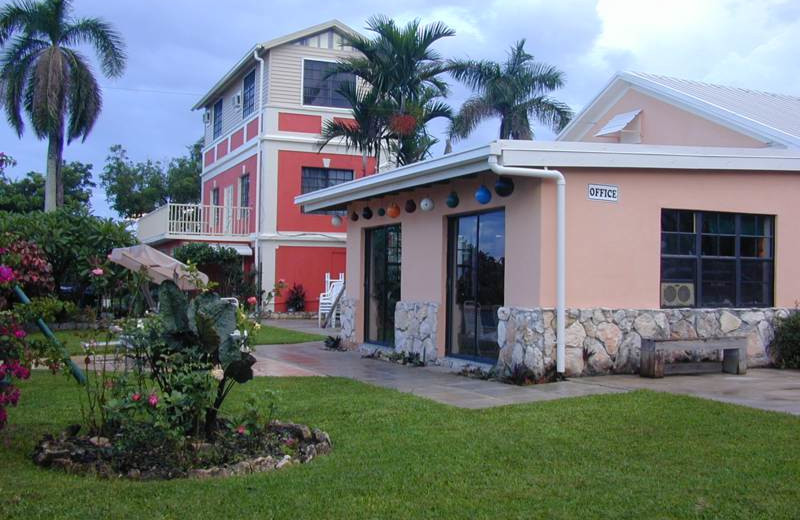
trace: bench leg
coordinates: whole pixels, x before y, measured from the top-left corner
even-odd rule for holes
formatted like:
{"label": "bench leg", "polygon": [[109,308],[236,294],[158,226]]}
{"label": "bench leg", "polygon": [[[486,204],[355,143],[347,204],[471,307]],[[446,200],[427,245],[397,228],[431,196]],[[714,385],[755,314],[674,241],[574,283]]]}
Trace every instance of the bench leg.
{"label": "bench leg", "polygon": [[640,374],[642,377],[657,378],[664,378],[664,351],[660,351],[656,349],[654,340],[647,340],[643,339],[641,347],[640,364]]}
{"label": "bench leg", "polygon": [[723,349],[723,372],[728,373],[742,375],[746,374],[747,368],[747,356],[746,349],[742,348],[737,348],[733,349]]}

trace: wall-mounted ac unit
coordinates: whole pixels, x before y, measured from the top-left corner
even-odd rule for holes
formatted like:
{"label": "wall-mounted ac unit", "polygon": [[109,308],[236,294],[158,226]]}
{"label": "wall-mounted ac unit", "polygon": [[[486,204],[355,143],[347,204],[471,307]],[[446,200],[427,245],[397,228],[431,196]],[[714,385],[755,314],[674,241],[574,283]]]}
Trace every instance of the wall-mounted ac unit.
{"label": "wall-mounted ac unit", "polygon": [[212,116],[211,111],[207,110],[206,110],[203,115],[203,121],[206,125],[210,125],[212,120]]}
{"label": "wall-mounted ac unit", "polygon": [[242,103],[242,97],[241,93],[237,93],[232,96],[232,105],[236,108],[237,108],[241,107]]}
{"label": "wall-mounted ac unit", "polygon": [[691,307],[695,305],[695,290],[693,283],[661,283],[661,307]]}

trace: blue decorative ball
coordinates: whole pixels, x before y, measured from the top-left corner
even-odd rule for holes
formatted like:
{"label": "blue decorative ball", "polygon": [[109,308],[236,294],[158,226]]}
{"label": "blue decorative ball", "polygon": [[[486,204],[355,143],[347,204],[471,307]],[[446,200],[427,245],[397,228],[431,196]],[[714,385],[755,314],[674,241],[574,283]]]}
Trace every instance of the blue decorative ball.
{"label": "blue decorative ball", "polygon": [[377,209],[377,215],[381,217],[385,216],[386,212],[386,210],[382,207]]}
{"label": "blue decorative ball", "polygon": [[486,186],[482,184],[476,191],[474,196],[477,201],[481,204],[486,204],[491,201],[492,196],[491,193]]}
{"label": "blue decorative ball", "polygon": [[446,205],[450,208],[456,208],[459,204],[459,199],[458,194],[454,191],[449,194],[449,195],[446,200]]}
{"label": "blue decorative ball", "polygon": [[371,219],[373,215],[373,213],[370,207],[365,207],[362,212],[362,217],[367,220]]}
{"label": "blue decorative ball", "polygon": [[514,184],[513,180],[509,177],[504,177],[500,176],[496,182],[494,189],[498,196],[502,197],[506,197],[512,194],[514,190]]}

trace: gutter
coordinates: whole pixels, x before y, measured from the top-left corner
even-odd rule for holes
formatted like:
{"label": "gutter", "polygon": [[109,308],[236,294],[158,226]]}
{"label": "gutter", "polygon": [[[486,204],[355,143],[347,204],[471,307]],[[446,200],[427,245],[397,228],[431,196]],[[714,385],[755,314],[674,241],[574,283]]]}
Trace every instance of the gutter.
{"label": "gutter", "polygon": [[557,358],[556,367],[559,374],[563,376],[565,369],[565,312],[566,308],[565,295],[565,245],[566,241],[565,224],[565,203],[566,183],[563,174],[557,170],[534,168],[505,166],[501,164],[502,150],[494,150],[488,158],[488,164],[491,171],[498,175],[513,176],[530,178],[551,179],[556,181],[556,206],[557,217],[556,230],[557,237],[556,252],[556,273],[557,291],[556,314],[557,328],[556,332]]}
{"label": "gutter", "polygon": [[[261,205],[260,202],[262,187],[262,180],[263,174],[261,165],[262,145],[262,140],[260,136],[257,140],[256,166],[257,180],[255,203],[255,221],[254,256],[254,266],[257,270],[259,282],[261,279],[260,250]],[[259,64],[258,115],[259,121],[258,128],[259,137],[262,132],[263,119],[264,79],[264,60],[259,55],[262,45],[257,45],[253,51],[253,57]]]}

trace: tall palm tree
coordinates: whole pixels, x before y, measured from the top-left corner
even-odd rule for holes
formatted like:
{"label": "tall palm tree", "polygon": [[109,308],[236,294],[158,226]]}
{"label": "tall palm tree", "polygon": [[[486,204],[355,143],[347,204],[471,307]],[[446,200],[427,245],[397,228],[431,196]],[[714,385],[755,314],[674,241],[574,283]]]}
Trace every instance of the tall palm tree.
{"label": "tall palm tree", "polygon": [[572,111],[567,105],[553,98],[548,94],[564,85],[563,73],[553,66],[538,62],[524,50],[525,40],[521,39],[512,46],[504,63],[484,60],[451,60],[449,69],[454,78],[471,88],[476,93],[464,103],[451,125],[450,134],[453,139],[463,138],[470,134],[481,121],[493,117],[499,117],[501,121],[499,135],[500,139],[533,139],[534,133],[531,127],[531,119],[535,119],[555,130],[561,130],[572,118]]}
{"label": "tall palm tree", "polygon": [[0,44],[4,49],[0,62],[0,99],[4,107],[8,121],[21,138],[24,128],[21,111],[26,113],[37,138],[49,140],[47,158],[47,172],[45,192],[45,212],[63,205],[63,183],[61,177],[62,158],[65,135],[68,143],[77,138],[86,139],[98,117],[102,106],[101,90],[85,57],[72,47],[82,44],[91,44],[98,56],[102,71],[106,77],[118,77],[123,73],[126,59],[123,42],[119,34],[105,21],[95,18],[70,18],[71,0],[15,0],[0,9]]}
{"label": "tall palm tree", "polygon": [[398,165],[406,165],[423,160],[431,156],[431,148],[438,143],[438,139],[431,135],[427,130],[427,123],[436,118],[445,118],[452,121],[453,115],[451,107],[438,99],[438,92],[432,88],[424,88],[418,97],[407,103],[406,112],[412,116],[414,123],[414,127],[408,131],[402,132],[389,122],[391,131],[387,140],[388,148],[395,156]]}

